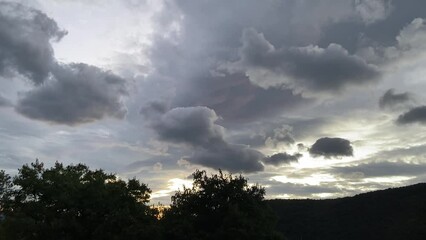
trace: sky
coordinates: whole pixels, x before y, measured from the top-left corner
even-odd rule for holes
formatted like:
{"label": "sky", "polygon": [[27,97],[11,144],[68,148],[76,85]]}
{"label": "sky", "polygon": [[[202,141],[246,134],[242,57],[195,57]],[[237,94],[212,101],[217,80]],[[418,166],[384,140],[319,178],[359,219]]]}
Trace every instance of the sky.
{"label": "sky", "polygon": [[412,184],[426,181],[426,13],[426,0],[205,0],[9,0],[0,2],[0,168],[14,174],[20,166],[38,159],[50,167],[56,160],[65,164],[84,163],[95,169],[101,168],[124,179],[136,177],[153,189],[151,202],[168,203],[175,190],[191,183],[191,173],[198,169],[213,173],[220,169],[233,174],[243,174],[251,184],[258,183],[266,188],[267,198],[329,198],[350,196],[363,192]]}

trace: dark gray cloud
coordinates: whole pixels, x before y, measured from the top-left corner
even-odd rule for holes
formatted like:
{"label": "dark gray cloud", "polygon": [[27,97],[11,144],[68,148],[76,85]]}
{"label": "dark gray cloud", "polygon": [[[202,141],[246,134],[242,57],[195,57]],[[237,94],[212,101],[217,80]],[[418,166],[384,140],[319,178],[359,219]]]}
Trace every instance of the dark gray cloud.
{"label": "dark gray cloud", "polygon": [[[206,107],[182,107],[178,108],[174,108],[161,115],[151,116],[150,125],[161,140],[178,144],[184,144],[192,148],[193,152],[192,155],[186,158],[189,162],[213,168],[219,168],[235,172],[239,171],[250,172],[259,171],[263,170],[263,166],[260,161],[264,157],[263,154],[244,145],[234,144],[228,143],[225,139],[225,129],[221,126],[215,123],[219,118],[214,111]],[[148,107],[157,108],[155,104],[150,104],[142,109],[146,109],[142,113],[146,113],[153,112]]]}
{"label": "dark gray cloud", "polygon": [[289,112],[298,107],[308,104],[312,100],[304,99],[300,94],[294,94],[291,90],[270,88],[266,89],[253,85],[246,76],[239,74],[227,74],[220,76],[195,76],[186,82],[179,84],[177,97],[174,100],[174,106],[195,106],[199,105],[206,106],[214,110],[227,121],[232,122],[248,122],[260,119],[267,119],[284,112]]}
{"label": "dark gray cloud", "polygon": [[210,144],[214,144],[217,142],[223,142],[224,128],[216,124],[218,117],[214,111],[206,107],[187,107],[185,108],[175,108],[165,113],[156,121],[152,123],[152,127],[156,132],[161,140],[178,143],[184,143],[195,146],[207,146]]}
{"label": "dark gray cloud", "polygon": [[4,97],[0,94],[0,107],[9,107],[14,105],[8,100],[8,99]]}
{"label": "dark gray cloud", "polygon": [[407,92],[403,93],[395,93],[395,89],[390,89],[385,92],[385,94],[380,98],[379,103],[379,107],[383,109],[389,108],[391,109],[401,107],[414,102],[414,96],[410,93]]}
{"label": "dark gray cloud", "polygon": [[395,41],[393,45],[388,46],[384,46],[378,43],[375,43],[370,40],[366,40],[366,44],[358,49],[357,55],[362,56],[370,62],[375,62],[382,65],[391,64],[403,64],[411,61],[422,55],[425,49],[426,31],[426,20],[422,18],[414,18],[411,22],[404,26],[395,37]]}
{"label": "dark gray cloud", "polygon": [[[149,76],[149,81],[154,82],[166,82],[167,87],[174,90],[174,94],[165,97],[170,98],[170,107],[206,106],[214,110],[228,122],[248,122],[259,119],[271,117],[286,111],[289,111],[310,102],[290,90],[274,89],[275,88],[265,89],[252,84],[246,75],[238,73],[232,74],[217,72],[216,60],[232,58],[232,48],[226,44],[212,43],[206,47],[200,46],[199,52],[195,50],[201,42],[193,42],[198,29],[192,29],[188,36],[179,39],[179,44],[161,37],[156,37],[154,46],[150,51],[150,59],[155,69],[155,73]],[[164,92],[164,85],[160,85],[155,91]],[[213,35],[210,39],[214,39],[217,35]],[[173,79],[167,83],[165,79]],[[229,49],[229,51],[222,50]]]}
{"label": "dark gray cloud", "polygon": [[397,123],[402,124],[406,124],[419,123],[423,124],[426,123],[426,106],[420,106],[411,109],[408,111],[400,115],[397,120]]}
{"label": "dark gray cloud", "polygon": [[248,123],[244,124],[227,124],[237,132],[230,137],[230,141],[236,143],[241,144],[248,145],[252,147],[265,147],[265,146],[274,148],[287,147],[293,145],[295,141],[293,134],[293,128],[290,126],[281,122],[276,123],[265,120],[263,121],[257,121],[251,124]]}
{"label": "dark gray cloud", "polygon": [[277,147],[282,144],[287,145],[291,145],[295,143],[295,141],[294,137],[292,133],[292,128],[289,126],[285,125],[275,129],[274,128],[273,132],[270,137],[267,138],[265,144],[273,147]]}
{"label": "dark gray cloud", "polygon": [[232,136],[230,140],[234,143],[242,144],[245,145],[256,148],[257,147],[263,147],[265,144],[266,136],[263,134],[250,133],[246,132],[248,133],[243,133]]}
{"label": "dark gray cloud", "polygon": [[[164,26],[167,37],[161,36],[165,33],[159,30],[154,42],[154,46],[150,50],[150,59],[159,77],[152,75],[154,81],[160,77],[175,79],[176,97],[172,102],[171,107],[206,106],[214,110],[227,121],[240,122],[248,122],[289,112],[312,101],[306,99],[289,89],[263,88],[251,83],[244,73],[231,73],[218,70],[218,66],[225,62],[235,61],[241,44],[240,40],[243,29],[252,27],[265,33],[272,44],[281,45],[308,45],[321,35],[320,26],[327,23],[332,19],[346,18],[352,8],[351,1],[319,1],[314,4],[300,3],[292,0],[260,2],[251,0],[243,2],[245,11],[241,11],[242,1],[221,2],[213,1],[193,2],[185,1],[169,1],[159,18],[162,24],[174,24],[179,23],[182,30],[177,33],[170,31],[171,26]],[[236,17],[235,12],[241,13]],[[252,16],[256,11],[256,17]]]}
{"label": "dark gray cloud", "polygon": [[[416,6],[424,6],[420,0],[414,0],[408,4],[386,0],[341,0],[322,0],[311,3],[290,0],[261,2],[249,0],[244,2],[243,12],[240,1],[223,2],[219,1],[205,1],[194,3],[190,1],[169,1],[157,19],[165,30],[157,34],[150,55],[154,69],[163,77],[175,79],[176,96],[171,103],[171,107],[206,106],[213,109],[227,121],[249,122],[274,117],[280,114],[290,115],[294,110],[310,102],[305,98],[315,96],[340,92],[352,86],[363,86],[377,82],[381,72],[357,54],[358,49],[368,46],[376,47],[395,46],[398,33],[416,17],[424,15]],[[257,41],[258,46],[246,51],[241,46],[241,34],[245,29],[253,29],[264,34],[264,41],[266,48],[262,48],[262,41]],[[246,66],[233,66],[233,72],[223,72],[223,63],[242,62],[244,52],[249,60]],[[172,25],[178,23],[181,30],[174,32]],[[271,86],[279,87],[263,89],[259,86]],[[236,17],[235,12],[241,13]]]}
{"label": "dark gray cloud", "polygon": [[264,158],[263,161],[266,164],[274,165],[277,166],[290,163],[291,162],[297,162],[299,158],[303,156],[302,154],[298,153],[296,153],[292,155],[285,152],[283,153],[278,153]]}
{"label": "dark gray cloud", "polygon": [[355,6],[355,10],[359,15],[365,25],[369,25],[377,22],[386,19],[393,9],[392,2],[392,0],[358,0],[354,2]]}
{"label": "dark gray cloud", "polygon": [[411,23],[416,18],[426,18],[426,12],[422,10],[426,7],[426,2],[422,0],[412,0],[408,2],[404,1],[378,0],[358,1],[360,2],[372,2],[368,5],[382,5],[370,12],[381,12],[384,14],[367,14],[373,17],[384,16],[369,24],[367,24],[361,21],[354,21],[351,19],[346,19],[342,21],[337,21],[332,24],[327,25],[323,30],[319,44],[321,46],[327,46],[331,42],[338,43],[350,51],[348,52],[355,53],[360,47],[371,46],[375,47],[384,46],[392,46],[396,45],[398,41],[396,37],[404,27]]}
{"label": "dark gray cloud", "polygon": [[354,86],[367,84],[375,82],[380,73],[375,66],[366,63],[362,58],[349,54],[344,48],[337,44],[331,44],[325,48],[321,48],[317,46],[311,45],[304,47],[276,48],[268,41],[262,33],[258,33],[255,29],[246,29],[243,33],[242,40],[243,44],[240,50],[240,60],[224,67],[231,71],[244,71],[253,83],[265,88],[272,87],[285,88],[292,89],[297,92],[315,94],[318,92],[338,92],[350,86]]}
{"label": "dark gray cloud", "polygon": [[12,72],[17,72],[25,76],[36,84],[42,83],[49,75],[51,68],[55,61],[50,41],[59,41],[66,33],[66,31],[61,30],[53,19],[49,18],[43,13],[39,11],[22,5],[17,3],[5,2],[0,2],[0,74],[6,74]]}
{"label": "dark gray cloud", "polygon": [[305,150],[308,148],[302,143],[298,143],[297,146],[298,150],[301,151]]}
{"label": "dark gray cloud", "polygon": [[67,65],[57,65],[52,72],[54,77],[40,86],[30,91],[23,94],[16,106],[16,111],[29,118],[46,121],[59,124],[73,125],[95,121],[107,117],[122,118],[126,115],[126,110],[122,99],[127,93],[125,80],[109,72],[96,67],[84,64],[71,64]]}
{"label": "dark gray cloud", "polygon": [[[172,13],[177,11],[185,16],[184,23],[185,30],[191,29],[191,33],[196,33],[197,40],[202,41],[219,42],[226,45],[232,44],[236,48],[242,29],[249,27],[258,29],[268,35],[271,35],[272,42],[276,43],[279,42],[288,45],[306,45],[318,39],[321,34],[321,27],[342,19],[355,19],[355,21],[361,20],[358,13],[355,12],[355,8],[353,0],[324,0],[312,2],[303,2],[292,0],[279,0],[281,1],[268,0],[260,2],[255,0],[250,0],[240,1],[236,0],[230,1],[207,1],[195,2],[188,0],[182,0],[178,1],[171,1],[168,5]],[[173,15],[169,12],[164,13],[168,16]],[[203,38],[207,35],[212,36],[212,38]],[[221,32],[213,31],[220,28]],[[235,15],[236,11],[240,14]]]}
{"label": "dark gray cloud", "polygon": [[0,74],[5,75],[18,73],[26,77],[36,85],[32,90],[22,93],[15,107],[16,111],[29,118],[61,124],[73,125],[90,122],[106,117],[124,118],[126,112],[122,99],[127,92],[124,80],[110,72],[84,64],[61,64],[55,59],[51,42],[60,40],[67,32],[60,29],[55,21],[38,10],[16,3],[0,2]]}
{"label": "dark gray cloud", "polygon": [[243,145],[231,144],[224,142],[216,145],[212,145],[206,148],[197,148],[194,152],[190,157],[186,158],[189,162],[217,169],[222,169],[227,170],[233,172],[257,172],[263,170],[263,166],[260,161],[264,156],[263,154],[258,151],[249,148]]}
{"label": "dark gray cloud", "polygon": [[335,157],[348,156],[353,156],[353,148],[351,145],[350,141],[342,138],[333,138],[325,137],[319,139],[313,144],[309,150],[309,152],[312,156],[316,157],[317,156],[323,156],[327,158]]}
{"label": "dark gray cloud", "polygon": [[158,117],[158,116],[163,114],[166,113],[169,108],[168,107],[166,103],[159,101],[152,101],[147,103],[141,108],[141,109],[139,113],[146,117],[148,120],[154,118]]}

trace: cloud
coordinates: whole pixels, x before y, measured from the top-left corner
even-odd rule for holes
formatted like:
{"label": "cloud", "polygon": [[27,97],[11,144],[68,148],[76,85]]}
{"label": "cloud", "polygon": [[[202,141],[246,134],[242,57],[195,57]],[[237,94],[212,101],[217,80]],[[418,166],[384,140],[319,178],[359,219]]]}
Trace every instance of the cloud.
{"label": "cloud", "polygon": [[266,120],[262,121],[258,121],[251,123],[247,123],[243,125],[240,124],[236,125],[230,125],[238,129],[237,132],[232,135],[230,139],[231,141],[236,143],[248,145],[254,147],[267,147],[274,148],[287,147],[293,145],[295,141],[293,134],[293,128],[282,121],[274,122]]}
{"label": "cloud", "polygon": [[266,136],[263,134],[251,133],[248,131],[244,131],[243,133],[232,136],[231,139],[232,142],[245,145],[256,148],[257,147],[263,147],[265,144]]}
{"label": "cloud", "polygon": [[346,156],[353,156],[353,149],[351,145],[350,141],[342,138],[333,138],[325,137],[319,139],[313,144],[309,150],[310,154],[315,157],[319,156],[323,156],[326,158]]}
{"label": "cloud", "polygon": [[10,107],[14,105],[8,100],[8,99],[4,97],[0,94],[0,107]]}
{"label": "cloud", "polygon": [[[330,43],[335,43],[339,44],[349,51],[365,59],[367,62],[376,64],[386,71],[387,70],[399,68],[404,69],[409,69],[406,67],[401,67],[405,62],[417,64],[420,62],[417,57],[424,55],[426,30],[424,20],[426,17],[426,12],[421,10],[426,7],[426,2],[419,0],[412,0],[409,5],[402,1],[378,0],[357,0],[355,3],[356,10],[362,18],[361,9],[370,9],[366,12],[380,13],[376,15],[365,14],[367,22],[363,21],[360,22],[347,19],[343,21],[339,21],[324,27],[321,39],[317,45],[326,46]],[[393,64],[393,67],[385,69],[388,64]],[[372,16],[372,22],[368,23],[369,16]],[[360,4],[362,8],[357,7]]]}
{"label": "cloud", "polygon": [[402,176],[410,176],[422,174],[426,171],[426,164],[420,164],[400,162],[374,162],[372,163],[366,163],[353,166],[338,167],[334,167],[332,171],[335,173],[349,175],[358,173],[362,174],[362,177],[379,177]]}
{"label": "cloud", "polygon": [[411,103],[414,102],[414,96],[410,93],[407,92],[403,93],[395,93],[395,89],[390,89],[385,92],[385,94],[380,98],[379,103],[379,107],[383,109],[392,109],[400,107],[406,106]]}
{"label": "cloud", "polygon": [[292,155],[284,152],[285,153],[278,153],[264,158],[263,161],[266,164],[275,165],[273,166],[278,166],[283,164],[287,164],[291,162],[297,162],[299,158],[303,156],[302,154],[298,153],[296,153]]}
{"label": "cloud", "polygon": [[0,2],[0,74],[4,75],[13,72],[17,72],[25,76],[36,84],[41,84],[49,76],[50,70],[55,61],[50,41],[59,41],[67,32],[60,29],[54,20],[48,17],[43,13],[39,11],[22,5],[17,3],[5,2]]}
{"label": "cloud", "polygon": [[272,136],[268,137],[265,142],[265,144],[276,148],[277,147],[281,144],[287,145],[291,145],[295,143],[294,137],[292,133],[292,128],[289,126],[283,126],[279,128],[273,130],[273,132]]}
{"label": "cloud", "polygon": [[194,152],[192,156],[185,158],[187,160],[192,163],[218,169],[218,168],[226,170],[233,172],[257,172],[263,170],[263,166],[260,161],[265,156],[258,151],[248,148],[247,146],[235,144],[231,144],[224,142],[216,145],[209,146],[208,148],[197,148]]}
{"label": "cloud", "polygon": [[51,42],[60,40],[68,33],[59,28],[56,22],[38,10],[17,3],[5,2],[0,2],[0,74],[6,77],[17,73],[24,76],[35,84],[34,88],[26,92],[20,93],[20,98],[15,107],[16,111],[29,118],[60,124],[73,125],[95,121],[105,117],[124,118],[126,111],[122,99],[127,93],[125,80],[108,71],[103,70],[97,67],[80,63],[62,64],[55,59]]}
{"label": "cloud", "polygon": [[167,112],[168,108],[168,107],[164,102],[158,101],[152,101],[147,103],[141,108],[140,113],[141,114],[147,118],[148,120],[153,118],[157,118],[158,116],[163,114]]}
{"label": "cloud", "polygon": [[294,94],[291,90],[270,88],[266,89],[260,87],[252,84],[247,77],[242,74],[225,74],[221,76],[214,76],[196,75],[178,88],[178,93],[174,102],[174,106],[190,106],[199,105],[206,106],[214,110],[228,122],[234,122],[241,123],[253,121],[260,119],[273,117],[281,113],[291,111],[301,106],[308,104],[310,100],[304,99],[300,94]]}
{"label": "cloud", "polygon": [[[281,182],[274,180],[269,181],[264,183],[268,186],[266,189],[268,195],[271,196],[282,198],[282,195],[290,195],[292,199],[303,198],[318,198],[317,194],[325,193],[342,194],[343,190],[335,186],[335,184],[328,184],[324,183],[318,186],[305,184],[291,183],[290,182],[286,183]],[[344,189],[347,190],[349,189]]]}
{"label": "cloud", "polygon": [[356,11],[364,22],[364,23],[369,24],[375,23],[377,21],[384,20],[390,13],[393,9],[392,7],[391,0],[355,0],[355,9]]}
{"label": "cloud", "polygon": [[319,92],[326,93],[335,93],[343,90],[350,86],[355,86],[369,84],[375,82],[380,74],[377,67],[366,63],[362,58],[350,54],[341,46],[333,43],[324,48],[312,45],[304,47],[275,48],[265,37],[262,33],[258,33],[255,29],[244,29],[242,40],[243,43],[239,53],[240,60],[223,66],[230,71],[244,71],[249,77],[251,82],[256,85],[266,88],[273,87],[291,89],[298,93],[304,93],[310,95],[315,95]]}
{"label": "cloud", "polygon": [[409,111],[408,111],[400,115],[397,120],[397,123],[402,124],[423,123],[421,124],[426,123],[426,106],[421,106],[410,109]]}
{"label": "cloud", "polygon": [[408,51],[412,50],[416,51],[420,50],[424,50],[426,47],[425,40],[426,42],[426,20],[421,18],[416,18],[409,24],[402,29],[400,33],[397,37],[398,47],[401,51]]}
{"label": "cloud", "polygon": [[[158,82],[158,79],[172,79],[168,87],[175,90],[175,95],[167,97],[172,98],[171,107],[206,106],[212,109],[223,118],[227,123],[232,122],[244,123],[277,116],[283,113],[287,113],[312,102],[291,89],[263,88],[251,82],[244,72],[233,73],[218,71],[218,66],[225,62],[234,62],[240,44],[241,34],[244,29],[252,27],[265,33],[272,44],[305,46],[317,41],[321,36],[321,27],[339,19],[346,18],[352,14],[353,7],[352,0],[345,0],[341,1],[327,0],[317,1],[313,4],[304,1],[296,2],[292,0],[272,1],[267,4],[255,0],[226,2],[210,1],[195,2],[184,0],[182,1],[170,1],[156,17],[162,30],[157,30],[153,40],[153,46],[149,52],[150,61],[155,74],[150,75],[150,81]],[[244,11],[240,10],[243,3]],[[235,12],[241,13],[236,17]]]}
{"label": "cloud", "polygon": [[223,141],[224,132],[224,128],[214,123],[219,118],[214,111],[206,107],[187,107],[185,108],[174,108],[163,114],[158,121],[153,122],[152,125],[161,140],[178,143],[183,143],[195,146],[205,146]]}
{"label": "cloud", "polygon": [[419,61],[419,57],[423,56],[424,50],[426,50],[426,20],[422,18],[415,18],[402,27],[388,46],[384,47],[376,43],[377,46],[369,46],[359,50],[360,55],[372,62],[385,63],[396,63],[398,67],[406,63],[416,63]]}
{"label": "cloud", "polygon": [[111,117],[120,119],[124,117],[127,112],[122,99],[127,93],[125,80],[108,71],[93,66],[81,64],[57,65],[53,71],[53,78],[48,80],[42,85],[30,91],[23,94],[16,106],[16,111],[29,118],[46,121],[58,124],[74,125],[91,122],[106,117]]}
{"label": "cloud", "polygon": [[[225,129],[221,126],[215,123],[219,118],[213,110],[206,107],[181,107],[179,108],[174,108],[161,115],[155,116],[151,119],[150,125],[157,135],[160,140],[177,144],[183,144],[190,147],[193,151],[192,155],[184,159],[189,162],[213,168],[219,168],[235,172],[239,171],[252,172],[264,170],[260,160],[264,157],[263,154],[244,145],[234,144],[228,143],[225,139]],[[152,112],[147,110],[149,106],[144,108],[143,113],[147,113]],[[153,107],[156,105],[149,104]]]}

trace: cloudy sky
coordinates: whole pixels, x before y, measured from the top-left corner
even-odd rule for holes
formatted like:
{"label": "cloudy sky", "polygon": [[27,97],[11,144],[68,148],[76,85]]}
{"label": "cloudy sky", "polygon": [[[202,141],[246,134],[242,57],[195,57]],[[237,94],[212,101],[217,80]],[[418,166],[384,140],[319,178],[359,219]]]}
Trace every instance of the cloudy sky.
{"label": "cloudy sky", "polygon": [[253,182],[266,186],[268,198],[326,198],[353,195],[357,193],[426,181],[426,2],[421,0],[201,0],[8,0],[0,3],[0,168],[12,173],[23,164],[39,159],[49,166],[57,160],[66,164],[82,162],[93,168],[103,168],[124,178],[137,177],[153,189],[152,201],[167,203],[174,190],[190,182],[188,176],[196,169],[205,169],[212,173],[219,168],[234,173],[242,173]]}

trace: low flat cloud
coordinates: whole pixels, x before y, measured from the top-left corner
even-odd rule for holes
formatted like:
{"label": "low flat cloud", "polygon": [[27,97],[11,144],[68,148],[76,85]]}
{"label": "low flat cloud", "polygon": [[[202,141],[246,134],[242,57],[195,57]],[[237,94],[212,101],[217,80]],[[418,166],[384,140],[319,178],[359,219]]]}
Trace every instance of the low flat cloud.
{"label": "low flat cloud", "polygon": [[52,66],[55,62],[53,51],[50,41],[59,41],[67,32],[60,29],[55,21],[39,11],[22,5],[17,3],[7,2],[0,2],[0,74],[4,75],[11,72],[17,72],[37,84],[43,83],[49,75]]}
{"label": "low flat cloud", "polygon": [[337,194],[342,193],[342,189],[340,189],[333,184],[322,184],[317,186],[304,184],[289,183],[285,183],[273,180],[264,183],[268,185],[268,188],[266,188],[267,194],[272,196],[288,194],[296,197],[292,198],[319,198],[314,194],[328,193]]}
{"label": "low flat cloud", "polygon": [[356,174],[360,174],[364,177],[380,177],[403,176],[413,176],[417,175],[422,174],[426,171],[426,165],[422,164],[411,163],[401,162],[373,162],[371,163],[365,163],[353,166],[337,167],[333,167],[332,171],[337,174],[351,175]]}
{"label": "low flat cloud", "polygon": [[142,114],[151,113],[145,117],[151,121],[150,125],[157,135],[160,140],[177,144],[183,144],[192,148],[192,155],[184,158],[192,163],[213,168],[219,168],[233,172],[252,172],[264,170],[260,160],[265,156],[258,151],[250,148],[244,145],[228,143],[225,139],[225,129],[221,126],[215,123],[219,118],[213,110],[206,107],[186,107],[174,108],[162,114],[160,110],[158,115],[152,113],[159,109],[156,104],[150,104],[143,108]]}
{"label": "low flat cloud", "polygon": [[291,162],[297,162],[302,156],[302,154],[298,153],[293,154],[289,154],[285,152],[284,153],[280,153],[274,154],[270,156],[264,158],[263,161],[266,164],[277,166],[290,163]]}
{"label": "low flat cloud", "polygon": [[400,107],[407,106],[406,105],[414,102],[414,96],[410,93],[406,92],[402,93],[395,93],[395,89],[388,89],[380,99],[379,102],[379,107],[383,109],[392,109]]}
{"label": "low flat cloud", "polygon": [[101,119],[105,117],[111,117],[120,119],[124,117],[126,113],[126,109],[121,98],[127,94],[125,80],[109,72],[96,67],[84,64],[70,64],[68,65],[58,65],[53,72],[54,78],[44,83],[43,85],[23,94],[22,98],[18,102],[16,106],[16,111],[29,118],[46,121],[59,124],[73,125],[90,122]]}
{"label": "low flat cloud", "polygon": [[397,122],[399,124],[406,124],[419,123],[423,124],[426,123],[426,106],[420,106],[411,109],[408,111],[402,114],[398,117]]}
{"label": "low flat cloud", "polygon": [[333,138],[326,137],[318,139],[314,144],[313,144],[309,150],[310,154],[315,157],[319,156],[323,156],[326,158],[338,157],[347,156],[353,156],[353,148],[351,145],[350,141],[342,138]]}
{"label": "low flat cloud", "polygon": [[312,94],[323,93],[335,93],[343,90],[350,86],[354,86],[363,85],[375,82],[380,74],[376,66],[367,63],[361,58],[350,54],[340,45],[331,43],[326,48],[310,45],[303,47],[277,48],[268,41],[263,34],[251,28],[244,30],[242,38],[242,46],[240,49],[240,60],[225,66],[229,71],[244,71],[249,77],[251,82],[256,85],[266,88],[272,87],[293,89],[296,92]]}

